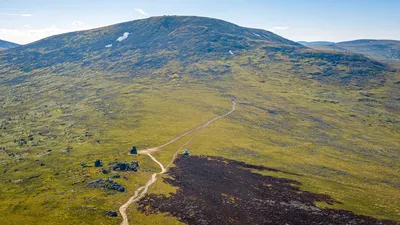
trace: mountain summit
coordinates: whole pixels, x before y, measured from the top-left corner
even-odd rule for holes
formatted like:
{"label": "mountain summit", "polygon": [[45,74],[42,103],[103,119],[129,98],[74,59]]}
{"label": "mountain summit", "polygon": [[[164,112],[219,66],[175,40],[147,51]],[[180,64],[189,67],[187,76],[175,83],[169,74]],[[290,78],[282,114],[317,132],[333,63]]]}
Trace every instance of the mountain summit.
{"label": "mountain summit", "polygon": [[299,46],[298,44],[292,41],[288,40],[268,31],[257,29],[246,28],[221,20],[203,17],[187,16],[164,16],[160,17],[153,17],[146,19],[132,21],[101,28],[85,31],[76,32],[50,37],[27,46],[33,48],[40,47],[50,41],[57,44],[46,45],[44,49],[49,51],[60,48],[68,48],[85,47],[91,50],[104,50],[105,46],[111,49],[118,47],[125,47],[129,46],[130,49],[144,49],[148,51],[166,50],[183,52],[188,51],[206,52],[244,49],[248,48],[257,41],[280,44],[285,44]]}
{"label": "mountain summit", "polygon": [[[173,72],[184,72],[183,69],[190,74],[197,74],[187,66],[199,61],[217,61],[243,55],[264,54],[262,60],[256,63],[270,63],[280,61],[284,61],[292,67],[295,62],[299,62],[292,71],[302,76],[310,75],[317,79],[329,79],[344,83],[365,83],[372,78],[376,84],[382,81],[381,72],[386,69],[384,65],[362,56],[344,53],[333,53],[315,52],[298,43],[286,39],[268,31],[243,27],[224,21],[210,18],[189,16],[162,16],[122,23],[97,29],[69,33],[53,36],[0,54],[0,76],[18,71],[22,73],[31,72],[40,69],[45,69],[51,71],[55,74],[70,74],[76,72],[82,73],[81,69],[105,72],[114,72],[127,74],[131,77],[136,76],[146,76],[173,62],[179,63],[179,68]],[[314,63],[318,70],[310,74],[301,72],[302,63]],[[221,71],[227,71],[226,65],[220,67],[214,74],[221,74]],[[350,78],[343,66],[350,67]],[[199,74],[210,73],[202,70]]]}
{"label": "mountain summit", "polygon": [[[216,19],[200,17],[178,16],[162,16],[128,22],[91,30],[75,32],[53,36],[27,45],[14,51],[3,57],[14,63],[24,62],[25,59],[33,60],[36,65],[45,66],[68,62],[81,62],[89,64],[100,59],[115,61],[124,60],[121,56],[130,58],[134,55],[139,56],[161,54],[168,57],[175,56],[183,58],[204,54],[228,55],[240,50],[247,50],[263,44],[286,45],[301,47],[302,46],[268,31],[241,27],[231,23]],[[18,57],[17,61],[13,60]]]}

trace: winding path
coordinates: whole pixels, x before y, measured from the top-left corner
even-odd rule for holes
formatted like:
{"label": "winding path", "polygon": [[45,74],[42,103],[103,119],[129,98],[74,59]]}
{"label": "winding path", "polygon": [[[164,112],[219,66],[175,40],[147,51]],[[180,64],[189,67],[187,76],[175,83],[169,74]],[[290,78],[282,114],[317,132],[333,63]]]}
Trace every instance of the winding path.
{"label": "winding path", "polygon": [[[233,113],[236,109],[236,102],[232,101],[232,110],[225,114],[214,118],[201,125],[191,129],[176,137],[172,139],[166,143],[157,147],[141,150],[139,150],[139,154],[146,154],[155,162],[160,166],[161,170],[159,173],[154,173],[144,186],[137,189],[132,197],[124,204],[118,209],[123,219],[120,225],[129,225],[128,217],[127,216],[126,211],[129,205],[137,201],[147,193],[149,187],[157,180],[157,176],[166,172],[169,167],[170,167],[177,156],[180,150],[192,141],[200,132],[203,129],[213,122],[217,120],[225,117]],[[171,144],[185,136],[194,132],[197,131],[190,139],[177,149],[168,165],[165,168],[155,157],[150,154],[155,152],[168,145]]]}

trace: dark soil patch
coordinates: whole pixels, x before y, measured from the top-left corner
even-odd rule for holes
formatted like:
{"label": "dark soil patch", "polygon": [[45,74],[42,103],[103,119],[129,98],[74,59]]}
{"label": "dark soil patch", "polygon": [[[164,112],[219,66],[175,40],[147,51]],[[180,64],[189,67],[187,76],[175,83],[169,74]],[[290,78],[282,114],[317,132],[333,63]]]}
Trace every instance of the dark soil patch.
{"label": "dark soil patch", "polygon": [[153,214],[159,212],[168,213],[183,222],[190,224],[216,224],[220,225],[229,224],[336,224],[397,224],[396,222],[379,220],[365,216],[359,216],[349,211],[342,210],[320,209],[316,207],[315,202],[322,201],[331,204],[335,203],[334,199],[327,195],[316,194],[301,190],[297,181],[269,176],[265,176],[251,172],[251,170],[265,170],[277,172],[283,172],[276,169],[260,166],[255,166],[240,162],[217,157],[192,156],[188,157],[180,156],[175,162],[177,167],[170,169],[169,174],[172,178],[164,178],[164,182],[180,188],[176,194],[171,194],[169,198],[163,195],[149,194],[140,200],[138,210],[148,214]]}

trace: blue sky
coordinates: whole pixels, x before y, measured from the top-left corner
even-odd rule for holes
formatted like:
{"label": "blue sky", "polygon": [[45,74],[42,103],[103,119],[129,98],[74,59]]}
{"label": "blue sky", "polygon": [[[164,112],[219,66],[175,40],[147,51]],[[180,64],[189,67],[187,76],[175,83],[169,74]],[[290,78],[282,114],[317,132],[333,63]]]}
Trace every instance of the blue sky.
{"label": "blue sky", "polygon": [[212,17],[226,20],[244,26],[269,30],[289,39],[297,41],[303,40],[308,41],[341,41],[365,38],[380,39],[393,39],[400,40],[400,0],[140,0],[116,0],[110,1],[96,0],[0,0],[0,39],[25,44],[51,35],[78,30],[88,29],[152,16],[173,15],[192,15]]}

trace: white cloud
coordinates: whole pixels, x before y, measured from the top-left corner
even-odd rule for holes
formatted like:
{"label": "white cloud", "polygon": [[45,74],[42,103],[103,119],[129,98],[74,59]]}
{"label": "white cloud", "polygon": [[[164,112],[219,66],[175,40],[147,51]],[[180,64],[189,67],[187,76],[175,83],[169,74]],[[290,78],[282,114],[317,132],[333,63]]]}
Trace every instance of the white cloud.
{"label": "white cloud", "polygon": [[288,30],[290,27],[282,26],[278,26],[268,29],[266,29],[272,32],[276,32]]}
{"label": "white cloud", "polygon": [[85,24],[84,23],[80,21],[76,20],[72,22],[72,25],[77,26]]}
{"label": "white cloud", "polygon": [[135,8],[136,11],[143,15],[148,16],[149,16],[149,14],[145,12],[141,9]]}
{"label": "white cloud", "polygon": [[22,27],[26,28],[30,28],[32,26],[28,25],[25,25]]}
{"label": "white cloud", "polygon": [[[27,28],[19,29],[0,29],[0,39],[18,43],[23,44],[25,44],[42,39],[49,36],[75,31],[79,29],[73,28],[59,28],[53,25],[51,26],[46,28],[38,29],[31,29]],[[80,30],[85,29],[83,27],[78,30]]]}
{"label": "white cloud", "polygon": [[4,15],[11,16],[15,16],[26,17],[30,17],[34,15],[30,14],[20,14],[10,13],[6,13]]}
{"label": "white cloud", "polygon": [[290,28],[288,27],[274,27],[271,29],[278,30],[285,30]]}
{"label": "white cloud", "polygon": [[267,30],[274,32],[283,31],[289,29],[289,27],[283,27],[278,26],[274,27],[270,29]]}

